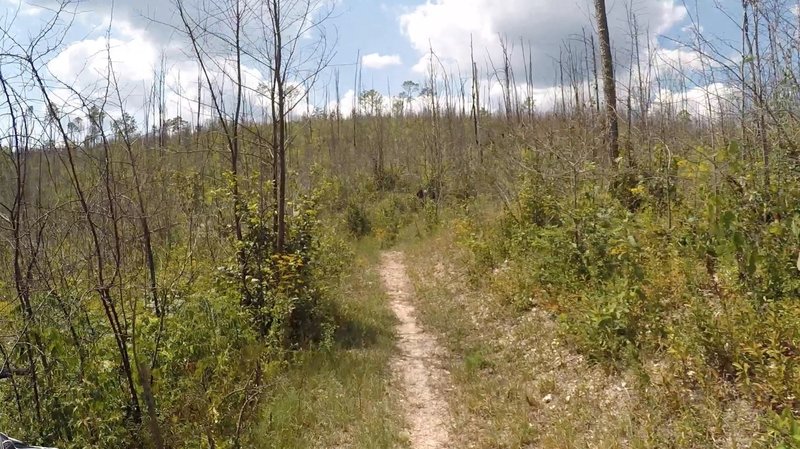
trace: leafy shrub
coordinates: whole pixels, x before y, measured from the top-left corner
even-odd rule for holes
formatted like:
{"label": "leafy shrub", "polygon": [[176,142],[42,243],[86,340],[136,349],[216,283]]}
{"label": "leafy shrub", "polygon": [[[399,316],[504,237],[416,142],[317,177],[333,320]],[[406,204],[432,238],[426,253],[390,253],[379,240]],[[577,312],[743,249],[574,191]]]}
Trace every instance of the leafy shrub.
{"label": "leafy shrub", "polygon": [[800,421],[787,409],[779,414],[773,414],[768,421],[768,429],[765,435],[763,435],[760,442],[764,448],[787,449],[796,449],[800,448]]}
{"label": "leafy shrub", "polygon": [[351,202],[348,206],[345,215],[347,229],[351,234],[357,238],[361,238],[367,235],[371,232],[371,224],[366,211],[362,205]]}
{"label": "leafy shrub", "polygon": [[413,217],[414,205],[416,198],[411,195],[404,195],[394,194],[385,197],[376,205],[376,217],[374,221],[374,232],[380,243],[383,248],[388,248],[395,244],[400,232],[401,228],[411,223]]}
{"label": "leafy shrub", "polygon": [[425,226],[428,231],[432,231],[436,229],[440,223],[439,208],[438,204],[433,201],[426,201],[423,207],[423,214]]}
{"label": "leafy shrub", "polygon": [[561,220],[562,220],[558,198],[551,189],[532,179],[525,179],[522,184],[518,197],[521,220],[526,223],[541,227],[554,226],[562,225]]}
{"label": "leafy shrub", "polygon": [[[733,145],[715,151],[697,147],[697,159],[677,158],[656,161],[655,169],[627,169],[615,174],[607,192],[598,187],[603,179],[588,179],[560,189],[559,180],[527,175],[521,179],[515,209],[505,211],[489,225],[466,215],[454,223],[457,239],[467,257],[471,278],[485,283],[515,311],[541,306],[558,316],[562,335],[593,362],[612,368],[632,368],[646,374],[648,361],[657,360],[675,389],[700,393],[717,404],[743,398],[769,417],[764,447],[799,447],[796,418],[800,413],[800,306],[796,300],[800,293],[797,250],[800,244],[800,178],[787,167],[778,167],[768,190],[756,180]],[[662,406],[687,417],[698,411],[697,404],[687,404],[680,394]]]}
{"label": "leafy shrub", "polygon": [[466,250],[467,258],[467,266],[470,279],[474,284],[486,279],[486,274],[496,267],[501,259],[498,249],[498,245],[493,245],[492,242],[502,241],[502,239],[491,238],[496,234],[494,229],[490,227],[484,227],[468,218],[456,219],[453,225],[456,241]]}
{"label": "leafy shrub", "polygon": [[287,223],[287,233],[284,251],[276,252],[276,235],[272,223],[265,223],[257,218],[252,218],[242,242],[240,252],[231,263],[220,269],[221,286],[238,295],[241,303],[248,312],[257,331],[271,348],[290,348],[316,341],[320,341],[329,336],[330,317],[325,308],[324,298],[314,271],[315,262],[320,256],[320,248],[317,238],[318,225],[315,198],[307,197],[294,206],[298,211]]}
{"label": "leafy shrub", "polygon": [[610,191],[613,197],[619,201],[625,207],[632,212],[638,210],[642,205],[641,187],[643,178],[642,175],[633,169],[628,168],[615,173],[611,181]]}
{"label": "leafy shrub", "polygon": [[[233,447],[236,439],[236,426],[241,406],[257,385],[253,375],[267,376],[273,364],[279,363],[268,353],[269,349],[260,340],[256,331],[241,312],[240,306],[228,290],[215,288],[204,293],[199,292],[183,298],[185,302],[176,315],[165,324],[164,334],[170,336],[159,348],[160,365],[151,373],[158,382],[157,392],[167,434],[167,445],[174,447],[196,447],[185,445],[189,435],[212,435],[217,445]],[[153,322],[148,325],[157,333],[159,324]]]}
{"label": "leafy shrub", "polygon": [[396,170],[378,167],[376,163],[373,174],[373,179],[376,190],[380,192],[390,192],[399,188],[401,183],[401,174]]}

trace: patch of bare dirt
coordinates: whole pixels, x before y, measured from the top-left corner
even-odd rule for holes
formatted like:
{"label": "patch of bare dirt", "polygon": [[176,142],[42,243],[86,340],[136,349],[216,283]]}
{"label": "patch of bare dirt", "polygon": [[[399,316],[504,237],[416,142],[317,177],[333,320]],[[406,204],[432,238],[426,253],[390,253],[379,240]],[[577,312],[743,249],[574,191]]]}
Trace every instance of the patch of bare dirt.
{"label": "patch of bare dirt", "polygon": [[381,276],[385,287],[391,299],[391,307],[399,322],[397,326],[398,342],[400,353],[392,362],[392,370],[403,394],[403,406],[408,429],[408,437],[412,449],[440,449],[448,447],[451,422],[451,418],[447,402],[441,394],[447,382],[447,373],[442,367],[441,357],[442,349],[434,337],[419,326],[416,319],[416,311],[412,301],[414,289],[407,274],[403,259],[403,254],[398,252],[387,252],[382,255]]}

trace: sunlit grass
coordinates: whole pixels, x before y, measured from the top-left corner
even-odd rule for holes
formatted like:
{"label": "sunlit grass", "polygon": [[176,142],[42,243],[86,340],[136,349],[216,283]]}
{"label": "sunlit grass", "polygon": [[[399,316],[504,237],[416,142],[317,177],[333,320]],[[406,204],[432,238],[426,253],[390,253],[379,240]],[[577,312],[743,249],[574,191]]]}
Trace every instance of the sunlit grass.
{"label": "sunlit grass", "polygon": [[252,431],[259,448],[389,448],[402,447],[399,417],[397,411],[396,396],[390,389],[389,360],[394,350],[394,319],[387,307],[388,303],[375,268],[379,244],[373,238],[360,241],[353,270],[346,289],[339,297],[337,306],[339,326],[333,347],[299,353],[288,369],[277,377],[267,393],[259,421]]}

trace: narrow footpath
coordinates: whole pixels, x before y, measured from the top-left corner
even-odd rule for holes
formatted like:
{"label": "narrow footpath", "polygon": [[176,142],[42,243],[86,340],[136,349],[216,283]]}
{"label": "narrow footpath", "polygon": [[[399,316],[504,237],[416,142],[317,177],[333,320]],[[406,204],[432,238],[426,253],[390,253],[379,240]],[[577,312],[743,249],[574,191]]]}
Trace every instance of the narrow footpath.
{"label": "narrow footpath", "polygon": [[441,367],[440,356],[442,350],[433,335],[425,331],[417,324],[415,308],[413,304],[414,289],[406,272],[402,253],[396,251],[383,253],[380,272],[385,287],[391,299],[391,307],[398,320],[397,332],[399,353],[391,363],[394,379],[403,397],[403,409],[407,426],[408,437],[411,449],[439,449],[448,448],[451,420],[448,405],[442,394],[442,388],[447,382],[447,374]]}

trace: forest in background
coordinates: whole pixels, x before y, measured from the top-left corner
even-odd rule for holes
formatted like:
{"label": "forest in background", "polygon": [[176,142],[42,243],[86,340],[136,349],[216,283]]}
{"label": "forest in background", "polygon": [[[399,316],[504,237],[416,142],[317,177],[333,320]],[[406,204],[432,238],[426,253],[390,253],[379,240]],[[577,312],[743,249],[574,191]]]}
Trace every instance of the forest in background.
{"label": "forest in background", "polygon": [[[469,74],[452,73],[431,49],[427,79],[404,83],[397,97],[359,87],[353,105],[341,104],[338,72],[329,66],[331,46],[320,30],[333,11],[315,0],[206,1],[192,7],[173,2],[181,23],[174,28],[199,67],[196,117],[165,117],[166,81],[157,69],[151,87],[136,94],[148,98],[146,112],[125,110],[130,91],[117,83],[110,55],[104,84],[87,93],[51,77],[46,64],[70,27],[71,5],[64,2],[37,36],[22,38],[3,31],[0,43],[0,235],[0,305],[3,311],[0,357],[0,428],[20,438],[60,447],[267,447],[275,428],[260,410],[274,398],[276,381],[306,354],[347,348],[343,331],[364,325],[344,305],[355,268],[351,262],[367,241],[386,249],[408,235],[421,240],[444,229],[451,230],[473,285],[496,293],[516,314],[542,307],[556,318],[564,338],[580,353],[610,372],[633,370],[643,393],[657,385],[646,447],[714,447],[727,430],[720,423],[729,408],[745,402],[758,417],[751,445],[798,447],[799,386],[800,190],[798,165],[800,25],[793,1],[743,2],[736,58],[696,27],[685,45],[699,55],[690,68],[666,66],[646,49],[650,37],[630,14],[630,48],[603,47],[603,26],[563,45],[553,108],[539,110],[532,97],[534,61],[525,57],[521,74],[511,54],[526,54],[526,43],[500,37],[506,58],[488,65],[474,61]],[[254,90],[245,82],[244,61],[258,63],[269,78]],[[320,86],[336,100],[334,108],[312,104],[310,92]],[[502,93],[492,96],[486,79]]]}

